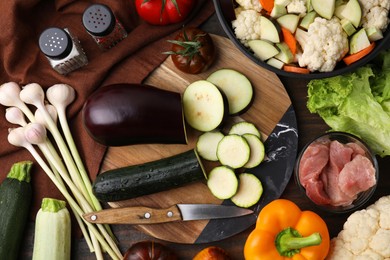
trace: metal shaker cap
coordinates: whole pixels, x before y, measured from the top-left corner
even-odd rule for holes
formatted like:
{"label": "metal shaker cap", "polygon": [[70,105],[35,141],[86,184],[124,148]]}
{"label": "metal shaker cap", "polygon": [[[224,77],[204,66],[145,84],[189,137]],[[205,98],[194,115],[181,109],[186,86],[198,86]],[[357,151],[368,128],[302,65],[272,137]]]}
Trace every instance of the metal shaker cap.
{"label": "metal shaker cap", "polygon": [[95,36],[103,36],[107,35],[111,33],[115,27],[116,20],[114,14],[108,6],[101,4],[93,4],[86,9],[83,14],[82,21],[85,28],[89,33]]}
{"label": "metal shaker cap", "polygon": [[62,59],[68,56],[72,49],[73,45],[72,40],[68,33],[64,30],[56,27],[51,27],[53,28],[49,28],[42,32],[39,38],[39,46],[42,52],[48,57],[54,59]]}

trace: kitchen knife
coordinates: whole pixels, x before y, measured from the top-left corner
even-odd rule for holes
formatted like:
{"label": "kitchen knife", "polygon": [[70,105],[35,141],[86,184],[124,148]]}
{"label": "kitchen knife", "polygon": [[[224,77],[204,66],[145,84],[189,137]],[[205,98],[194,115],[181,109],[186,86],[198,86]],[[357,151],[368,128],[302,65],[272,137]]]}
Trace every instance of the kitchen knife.
{"label": "kitchen knife", "polygon": [[237,217],[252,214],[253,210],[241,208],[234,206],[230,206],[214,204],[177,204],[165,209],[159,209],[140,206],[107,209],[88,213],[83,215],[84,219],[91,223],[110,224],[151,224],[178,221],[185,221],[196,220],[228,218]]}

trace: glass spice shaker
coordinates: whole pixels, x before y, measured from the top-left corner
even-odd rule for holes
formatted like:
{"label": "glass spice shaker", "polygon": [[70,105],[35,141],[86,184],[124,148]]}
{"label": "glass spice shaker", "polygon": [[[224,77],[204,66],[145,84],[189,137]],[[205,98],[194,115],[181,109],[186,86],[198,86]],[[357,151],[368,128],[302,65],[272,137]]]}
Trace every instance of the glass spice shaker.
{"label": "glass spice shaker", "polygon": [[90,35],[91,35],[102,50],[107,50],[111,48],[115,45],[122,40],[127,37],[127,32],[119,21],[114,15],[112,11],[108,6],[101,4],[93,4],[86,9],[83,14],[82,21],[85,28]]}
{"label": "glass spice shaker", "polygon": [[71,34],[67,28],[63,29],[55,27],[52,27],[47,29],[42,32],[39,38],[39,45],[40,49],[45,55],[49,61],[51,66],[55,70],[59,73],[65,75],[87,64],[88,64],[88,60],[82,48],[78,39]]}

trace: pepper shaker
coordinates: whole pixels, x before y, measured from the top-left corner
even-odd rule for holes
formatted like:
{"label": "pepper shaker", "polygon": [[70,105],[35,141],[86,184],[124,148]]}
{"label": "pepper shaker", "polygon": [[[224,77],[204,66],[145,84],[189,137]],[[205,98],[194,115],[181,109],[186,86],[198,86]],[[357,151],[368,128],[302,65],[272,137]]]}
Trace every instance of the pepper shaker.
{"label": "pepper shaker", "polygon": [[83,14],[82,20],[84,27],[90,35],[91,35],[102,50],[107,50],[111,48],[115,45],[122,40],[127,37],[127,33],[123,26],[115,16],[112,11],[108,6],[101,4],[93,4],[86,9]]}
{"label": "pepper shaker", "polygon": [[49,61],[52,68],[61,74],[65,75],[87,64],[88,60],[82,48],[78,39],[71,34],[67,28],[63,29],[55,27],[51,27],[43,31],[40,36],[39,41],[39,45],[40,49],[45,55]]}

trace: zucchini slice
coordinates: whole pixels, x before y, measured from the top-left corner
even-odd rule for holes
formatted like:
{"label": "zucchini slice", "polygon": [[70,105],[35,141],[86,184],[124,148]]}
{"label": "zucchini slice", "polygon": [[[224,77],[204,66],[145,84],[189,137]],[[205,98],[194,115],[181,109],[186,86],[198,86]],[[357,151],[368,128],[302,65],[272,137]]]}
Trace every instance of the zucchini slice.
{"label": "zucchini slice", "polygon": [[239,135],[248,134],[252,134],[257,136],[260,138],[261,138],[261,134],[260,132],[254,124],[249,122],[244,121],[240,121],[242,122],[235,123],[231,128],[228,134],[235,134]]}
{"label": "zucchini slice", "polygon": [[222,165],[225,165],[235,169],[242,167],[249,161],[250,155],[250,148],[248,143],[245,138],[239,135],[228,135],[222,138],[218,145],[217,150],[217,155],[218,159]]}
{"label": "zucchini slice", "polygon": [[217,131],[212,131],[210,132],[206,132],[199,136],[198,140],[197,141],[196,148],[199,155],[200,156],[205,159],[211,161],[218,161],[217,152],[217,148],[220,141],[224,136],[223,132]]}
{"label": "zucchini slice", "polygon": [[199,80],[190,84],[185,90],[183,94],[183,107],[185,119],[190,126],[197,130],[205,132],[214,130],[221,125],[225,118],[225,107],[227,105],[223,95],[219,89],[213,84],[204,80]]}
{"label": "zucchini slice", "polygon": [[206,80],[220,88],[227,98],[229,106],[229,115],[236,115],[244,113],[250,106],[253,100],[254,93],[252,84],[246,76],[239,72],[235,70],[231,69],[221,69],[212,73]]}
{"label": "zucchini slice", "polygon": [[243,166],[246,168],[253,168],[257,166],[264,160],[265,152],[264,144],[262,142],[259,137],[253,134],[244,134],[243,136],[246,140],[248,143],[250,147],[250,156],[249,161]]}
{"label": "zucchini slice", "polygon": [[217,166],[210,171],[207,182],[207,185],[211,192],[214,196],[220,199],[228,199],[235,195],[237,191],[238,187],[238,181],[236,176],[234,170],[226,166]]}
{"label": "zucchini slice", "polygon": [[124,167],[107,171],[98,175],[93,184],[93,191],[97,199],[104,202],[118,201],[137,197],[175,188],[195,181],[204,180],[206,176],[203,166],[199,157],[194,149],[186,152],[169,157],[143,164]]}
{"label": "zucchini slice", "polygon": [[235,205],[246,208],[250,207],[256,204],[260,199],[263,192],[263,189],[261,181],[253,174],[249,173],[241,173],[239,176],[239,184],[237,192],[231,199],[231,200]]}

